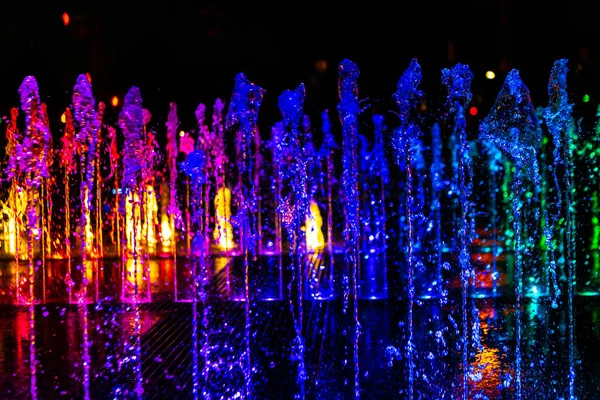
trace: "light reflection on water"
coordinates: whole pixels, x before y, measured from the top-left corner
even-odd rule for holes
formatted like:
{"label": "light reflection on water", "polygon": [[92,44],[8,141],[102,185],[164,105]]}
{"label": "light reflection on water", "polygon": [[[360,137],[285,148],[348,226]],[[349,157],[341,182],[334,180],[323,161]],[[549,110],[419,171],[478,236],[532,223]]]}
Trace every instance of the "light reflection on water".
{"label": "light reflection on water", "polygon": [[[138,305],[119,303],[121,284],[117,261],[98,261],[98,300],[88,305],[90,373],[90,392],[99,398],[121,398],[143,389],[144,396],[172,396],[189,399],[192,390],[191,367],[191,305],[172,302],[176,270],[182,302],[190,292],[189,268],[183,259],[178,260],[177,269],[169,259],[154,259],[149,264],[151,302]],[[66,271],[61,261],[48,262],[47,304],[35,306],[34,324],[35,338],[35,382],[31,378],[29,325],[31,321],[27,309],[8,304],[13,298],[4,295],[0,313],[0,398],[29,398],[32,381],[40,398],[76,398],[84,395],[81,309],[69,304],[68,286],[60,281]],[[254,286],[264,283],[250,303],[250,349],[253,380],[251,390],[257,398],[288,398],[287,388],[295,381],[289,346],[293,329],[287,301],[280,296],[277,265],[259,270],[265,275],[252,282]],[[200,361],[200,368],[206,370],[210,381],[206,388],[217,397],[245,393],[244,370],[239,362],[247,350],[244,336],[245,302],[229,301],[243,293],[241,270],[235,263],[222,259],[213,268],[211,295],[214,300],[208,319],[210,359]],[[354,320],[343,314],[341,301],[335,300],[306,301],[304,327],[306,340],[307,392],[319,398],[352,398],[353,367],[342,350],[346,332],[350,332]],[[423,398],[451,399],[460,391],[462,368],[456,344],[459,336],[448,321],[447,314],[459,319],[460,311],[451,295],[449,303],[441,308],[437,299],[422,300],[415,309],[415,334],[416,392]],[[362,300],[358,307],[362,328],[359,345],[360,387],[364,398],[396,398],[406,391],[405,357],[388,364],[385,349],[406,335],[406,305],[403,301],[381,300]],[[523,392],[529,396],[543,395],[552,399],[554,393],[564,393],[567,383],[566,310],[551,309],[546,303],[527,301],[523,310]],[[483,349],[470,359],[469,391],[473,398],[512,398],[514,387],[514,307],[502,299],[477,299]],[[599,349],[600,305],[588,302],[577,305],[578,389],[583,399],[587,393],[596,393],[600,380]],[[10,265],[2,264],[2,288],[11,280]],[[444,330],[445,347],[436,340],[435,331]],[[139,328],[136,333],[136,308],[139,313]],[[143,380],[135,379],[138,367]]]}

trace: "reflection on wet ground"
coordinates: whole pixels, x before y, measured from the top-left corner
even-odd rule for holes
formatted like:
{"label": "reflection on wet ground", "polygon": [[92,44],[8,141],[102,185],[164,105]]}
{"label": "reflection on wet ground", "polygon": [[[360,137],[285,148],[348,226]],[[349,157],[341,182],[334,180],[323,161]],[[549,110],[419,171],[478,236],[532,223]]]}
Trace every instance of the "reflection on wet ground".
{"label": "reflection on wet ground", "polygon": [[[195,321],[184,262],[175,269],[172,260],[155,260],[151,265],[150,301],[135,305],[120,301],[123,290],[119,269],[109,262],[102,262],[97,272],[98,299],[88,304],[86,317],[80,305],[69,303],[69,293],[62,279],[47,279],[46,303],[33,306],[8,304],[0,306],[0,399],[114,398],[175,399],[194,398],[194,386],[198,389],[199,397],[224,398],[290,399],[298,392],[298,364],[292,357],[293,319],[285,292],[278,280],[279,272],[272,264],[264,263],[261,291],[254,291],[247,305],[239,270],[216,263],[207,310],[199,303]],[[359,300],[360,337],[355,343],[353,315],[344,312],[343,301],[334,298],[329,300],[308,300],[304,301],[303,330],[307,379],[304,386],[306,398],[333,399],[355,398],[355,389],[365,398],[408,398],[407,356],[407,302],[403,300]],[[461,314],[459,297],[450,294],[446,303],[438,299],[418,300],[414,306],[414,399],[453,399],[461,397],[463,368],[459,329]],[[567,312],[564,307],[553,309],[542,299],[527,299],[522,309],[521,367],[524,399],[559,399],[568,393],[569,354]],[[469,398],[515,399],[515,306],[505,298],[472,299],[478,314],[481,347],[473,350],[468,362]],[[575,302],[576,337],[575,344],[576,393],[579,399],[597,399],[600,392],[600,304],[593,298],[580,297]],[[59,277],[62,264],[56,263],[56,269],[46,275]],[[83,346],[84,326],[87,317],[88,346]]]}

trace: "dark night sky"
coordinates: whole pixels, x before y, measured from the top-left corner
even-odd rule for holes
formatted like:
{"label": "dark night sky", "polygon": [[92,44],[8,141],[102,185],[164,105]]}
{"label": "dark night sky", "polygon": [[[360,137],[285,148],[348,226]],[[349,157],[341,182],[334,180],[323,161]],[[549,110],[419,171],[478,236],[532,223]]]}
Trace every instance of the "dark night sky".
{"label": "dark night sky", "polygon": [[[18,105],[17,89],[24,76],[33,75],[38,79],[41,94],[51,113],[59,115],[70,102],[71,91],[78,73],[90,72],[96,97],[107,102],[114,95],[122,96],[132,84],[140,87],[147,107],[156,117],[166,118],[169,101],[177,101],[181,114],[191,117],[198,102],[212,103],[217,95],[228,101],[236,72],[243,72],[253,81],[268,91],[263,108],[276,111],[276,100],[281,91],[304,81],[307,86],[307,106],[316,110],[337,105],[336,66],[344,58],[350,58],[361,67],[360,92],[374,103],[389,101],[397,80],[412,58],[416,57],[423,68],[423,88],[432,92],[441,90],[440,70],[457,62],[469,64],[475,73],[473,92],[481,96],[483,110],[491,105],[509,68],[518,68],[535,101],[545,106],[547,79],[553,60],[568,57],[572,70],[580,63],[583,70],[573,74],[572,86],[574,94],[588,92],[595,99],[594,83],[600,64],[600,29],[592,2],[569,1],[557,6],[552,2],[534,2],[505,0],[444,2],[419,1],[413,2],[386,1],[356,2],[272,2],[184,1],[152,2],[151,6],[141,1],[88,1],[48,1],[40,5],[19,1],[3,7],[0,37],[0,115],[7,115],[10,107]],[[327,71],[318,73],[314,64],[321,59],[327,61]],[[487,82],[483,76],[487,69],[496,70],[497,79]],[[60,19],[63,12],[70,13],[71,23],[65,27]]]}

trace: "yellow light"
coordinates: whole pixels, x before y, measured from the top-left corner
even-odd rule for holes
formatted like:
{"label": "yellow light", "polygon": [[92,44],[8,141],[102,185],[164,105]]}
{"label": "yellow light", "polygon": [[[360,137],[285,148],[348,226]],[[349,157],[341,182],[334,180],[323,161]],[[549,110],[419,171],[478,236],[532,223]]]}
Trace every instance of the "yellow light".
{"label": "yellow light", "polygon": [[218,256],[213,258],[213,264],[215,269],[215,273],[217,273],[225,269],[225,268],[230,261],[232,259],[227,257],[222,256]]}
{"label": "yellow light", "polygon": [[186,136],[185,135],[185,133],[183,130],[179,132],[179,136],[182,137]]}
{"label": "yellow light", "polygon": [[137,284],[138,288],[142,287],[144,279],[144,273],[142,263],[138,260],[129,257],[126,261],[126,274],[127,284],[133,287],[133,285]]}
{"label": "yellow light", "polygon": [[307,216],[304,229],[306,234],[306,246],[308,252],[313,252],[323,250],[325,246],[324,236],[322,230],[323,220],[317,202],[311,201],[309,212],[309,216]]}
{"label": "yellow light", "polygon": [[137,191],[128,193],[126,197],[126,213],[125,217],[126,243],[126,247],[129,251],[133,251],[135,246],[139,249],[146,244],[147,251],[154,252],[157,241],[156,236],[156,232],[154,228],[158,220],[157,214],[158,210],[158,204],[156,194],[152,185],[147,185],[146,190],[146,194],[141,197]]}
{"label": "yellow light", "polygon": [[[88,256],[92,258],[97,258],[98,255],[96,247],[94,245],[94,241],[95,237],[93,231],[91,221],[91,214],[90,210],[87,210],[85,217],[84,238],[85,248]],[[83,201],[89,204],[90,200],[90,195],[89,190],[87,187],[84,191],[84,197]]]}
{"label": "yellow light", "polygon": [[141,241],[142,219],[142,209],[136,205],[141,204],[141,200],[137,191],[129,191],[126,196],[125,219],[126,245],[127,250],[131,252],[134,250],[134,245],[139,246]]}
{"label": "yellow light", "polygon": [[119,104],[119,100],[117,96],[113,96],[112,101],[111,99],[111,103],[113,107],[117,107]]}
{"label": "yellow light", "polygon": [[61,116],[61,121],[62,123],[66,123],[66,116],[64,112]]}
{"label": "yellow light", "polygon": [[143,230],[143,234],[146,240],[148,247],[150,251],[154,251],[157,243],[155,228],[158,222],[158,203],[157,199],[156,194],[152,185],[147,185],[146,192],[146,200],[144,204],[144,212],[146,219],[144,222]]}
{"label": "yellow light", "polygon": [[485,75],[487,79],[491,80],[495,78],[496,75],[495,74],[493,71],[489,70],[490,71],[487,71]]}
{"label": "yellow light", "polygon": [[13,255],[17,254],[23,245],[21,242],[21,236],[24,231],[24,227],[19,222],[24,214],[25,216],[27,204],[25,192],[13,184],[10,189],[7,202],[0,202],[0,212],[1,220],[0,225],[1,239],[7,244],[9,253]]}
{"label": "yellow light", "polygon": [[216,242],[217,248],[222,251],[229,251],[235,248],[236,246],[233,239],[233,228],[230,221],[231,217],[231,191],[226,187],[222,187],[218,190],[214,200],[216,219],[215,217],[216,222],[213,237]]}
{"label": "yellow light", "polygon": [[173,236],[173,230],[172,230],[168,215],[164,212],[161,217],[161,241],[163,246],[167,248],[170,247],[172,238]]}

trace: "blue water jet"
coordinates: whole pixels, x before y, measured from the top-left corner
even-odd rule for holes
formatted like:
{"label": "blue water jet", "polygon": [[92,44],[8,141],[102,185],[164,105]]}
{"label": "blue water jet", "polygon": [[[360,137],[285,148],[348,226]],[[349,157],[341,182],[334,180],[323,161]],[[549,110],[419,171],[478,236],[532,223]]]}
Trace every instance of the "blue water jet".
{"label": "blue water jet", "polygon": [[[453,120],[457,151],[457,176],[459,203],[461,212],[460,225],[458,230],[459,256],[459,263],[462,291],[462,336],[461,334],[463,365],[463,400],[468,399],[469,395],[468,381],[469,377],[468,359],[469,355],[469,313],[467,309],[467,300],[469,293],[475,285],[476,278],[475,271],[470,261],[471,257],[469,247],[475,237],[474,203],[472,199],[473,183],[472,160],[469,153],[470,146],[467,135],[466,109],[472,97],[470,87],[473,75],[468,66],[461,64],[457,64],[451,69],[443,69],[442,74],[442,80],[448,91],[447,100]],[[479,336],[478,318],[474,318],[471,334],[473,341],[473,347],[479,349],[481,345],[478,340]],[[472,309],[472,314],[477,315],[476,309]]]}
{"label": "blue water jet", "polygon": [[499,232],[500,228],[499,213],[499,205],[497,200],[498,196],[498,190],[506,161],[500,150],[490,141],[483,141],[483,148],[487,157],[488,177],[488,188],[490,200],[489,209],[490,220],[489,225],[491,233],[491,244],[490,248],[492,255],[492,261],[490,266],[492,281],[492,296],[497,297],[499,272],[497,266],[497,260],[503,250],[499,243],[500,237]]}
{"label": "blue water jet", "polygon": [[[122,194],[132,192],[133,222],[133,226],[137,226],[135,207],[142,207],[139,201],[135,201],[135,194],[141,195],[141,188],[142,172],[145,166],[144,125],[142,98],[139,88],[131,87],[125,96],[123,108],[119,116],[119,126],[124,136]],[[134,343],[135,354],[129,358],[135,361],[133,369],[136,377],[136,387],[135,392],[138,398],[143,396],[141,358],[141,324],[138,298],[139,292],[137,275],[139,271],[139,260],[141,255],[137,241],[134,234],[133,247],[133,271],[134,292],[133,296],[134,310]],[[123,196],[120,209],[124,221],[126,217],[126,208],[127,196]],[[122,264],[123,275],[126,268],[126,252],[124,251]],[[126,243],[124,229],[123,231],[122,243]]]}
{"label": "blue water jet", "polygon": [[[573,156],[574,148],[575,122],[572,115],[573,105],[569,103],[567,88],[568,59],[561,59],[554,62],[551,72],[548,86],[549,104],[544,110],[544,121],[554,142],[554,150],[553,154],[554,164],[553,174],[557,187],[556,191],[558,200],[556,207],[557,215],[551,220],[555,225],[557,220],[563,217],[565,222],[559,227],[558,238],[563,254],[563,258],[567,273],[567,286],[569,319],[568,323],[569,331],[569,399],[575,399],[574,341],[573,290],[575,283],[574,277],[575,260],[575,204],[574,165]],[[556,264],[552,256],[549,265],[555,296],[560,295],[556,275]],[[552,226],[547,222],[545,233],[547,248],[552,251]],[[562,174],[558,172],[562,165]]]}
{"label": "blue water jet", "polygon": [[[16,151],[18,167],[11,171],[9,166],[9,173],[14,172],[17,178],[23,179],[26,196],[27,234],[28,290],[28,298],[24,300],[28,305],[29,329],[29,357],[31,378],[30,383],[30,394],[32,399],[37,399],[37,388],[35,346],[36,341],[35,330],[35,300],[34,291],[35,255],[33,242],[39,239],[39,217],[35,205],[35,194],[43,185],[45,179],[50,177],[48,167],[48,160],[51,149],[51,143],[52,139],[44,110],[44,106],[41,102],[37,82],[33,76],[27,76],[19,88],[21,108],[25,113],[25,133],[20,137],[21,141],[16,143]],[[16,295],[20,297],[20,292]]]}
{"label": "blue water jet", "polygon": [[389,182],[389,171],[385,151],[385,145],[383,136],[384,126],[384,116],[376,113],[372,118],[374,139],[372,146],[366,136],[359,134],[358,160],[359,170],[358,177],[360,196],[359,210],[361,235],[360,244],[359,298],[366,299],[383,299],[388,297],[387,276],[387,241],[385,228],[386,224],[386,186]]}
{"label": "blue water jet", "polygon": [[339,147],[335,140],[334,136],[331,130],[331,125],[328,110],[324,110],[321,114],[322,124],[323,142],[317,153],[317,158],[322,171],[325,170],[325,172],[321,172],[322,191],[321,195],[327,198],[327,239],[326,243],[329,262],[329,274],[328,278],[330,287],[329,289],[330,297],[334,296],[334,253],[333,246],[334,242],[333,225],[333,199],[335,180],[334,162],[333,157],[334,153]]}
{"label": "blue water jet", "polygon": [[360,397],[358,358],[358,342],[360,334],[360,324],[358,318],[358,285],[359,261],[359,242],[360,238],[359,213],[360,207],[359,202],[358,173],[359,168],[356,150],[358,146],[358,129],[359,123],[358,119],[360,112],[358,85],[357,81],[360,74],[358,66],[352,61],[345,59],[338,65],[338,93],[340,101],[337,107],[342,126],[342,184],[344,199],[345,229],[344,228],[346,270],[350,269],[350,276],[344,273],[343,282],[344,289],[343,302],[344,300],[343,310],[346,314],[350,295],[353,297],[354,336],[353,350],[354,356],[354,394],[356,399]]}
{"label": "blue water jet", "polygon": [[260,87],[249,81],[243,73],[239,73],[235,79],[235,84],[225,120],[225,130],[236,132],[238,178],[236,192],[239,197],[238,217],[241,228],[240,240],[242,248],[244,262],[245,322],[245,394],[248,399],[251,395],[252,369],[250,353],[250,339],[251,335],[250,316],[250,283],[249,278],[250,256],[253,260],[256,256],[257,223],[256,219],[257,191],[253,175],[254,169],[255,138],[258,134],[258,114],[265,91]]}
{"label": "blue water jet", "polygon": [[517,70],[511,70],[508,75],[491,111],[481,123],[479,131],[479,139],[492,141],[514,164],[515,170],[512,182],[512,194],[514,249],[516,308],[515,379],[517,399],[522,397],[521,356],[521,333],[522,327],[521,308],[523,292],[523,249],[521,229],[523,208],[523,199],[525,179],[529,179],[536,187],[540,187],[540,180],[537,153],[541,147],[542,133],[528,89],[522,81]]}
{"label": "blue water jet", "polygon": [[[200,398],[211,399],[207,387],[209,376],[206,366],[210,364],[209,355],[210,351],[208,318],[209,319],[209,307],[206,290],[210,280],[209,267],[206,255],[208,249],[203,224],[205,215],[204,210],[204,184],[206,180],[206,166],[205,155],[202,150],[198,149],[188,154],[185,160],[180,165],[181,169],[190,180],[191,200],[190,206],[191,226],[194,232],[194,237],[190,254],[194,257],[192,269],[193,288],[192,299],[192,350],[193,355],[192,366],[192,393],[195,400]],[[198,331],[199,329],[198,302],[200,300],[203,312],[200,324],[202,338],[199,339]],[[205,367],[200,378],[199,363],[199,357],[203,360]]]}
{"label": "blue water jet", "polygon": [[406,254],[408,277],[408,297],[409,301],[408,318],[408,339],[405,347],[408,361],[409,400],[414,398],[414,385],[415,373],[413,333],[413,311],[415,296],[415,286],[414,282],[415,264],[413,244],[415,240],[414,233],[414,218],[412,206],[414,203],[413,194],[414,177],[412,156],[413,152],[412,145],[421,133],[419,127],[410,120],[410,114],[424,94],[418,87],[421,83],[422,75],[421,68],[417,60],[413,59],[398,81],[397,90],[394,94],[394,98],[398,107],[400,120],[400,125],[394,132],[392,138],[392,146],[395,151],[395,160],[398,167],[406,169],[406,217],[408,232],[408,243],[406,249],[401,248]]}
{"label": "blue water jet", "polygon": [[74,139],[78,144],[80,151],[82,178],[80,186],[80,197],[82,202],[79,223],[79,229],[81,246],[82,262],[80,269],[82,273],[82,293],[79,301],[81,306],[83,325],[83,358],[82,362],[84,370],[83,384],[84,388],[84,398],[90,399],[89,384],[89,370],[90,362],[88,349],[89,343],[87,321],[87,296],[88,286],[86,269],[90,267],[91,250],[86,233],[86,227],[91,224],[92,202],[96,172],[97,147],[101,122],[96,113],[95,106],[95,100],[92,94],[90,82],[85,75],[79,75],[73,93],[74,118],[79,129]]}
{"label": "blue water jet", "polygon": [[298,396],[303,399],[305,395],[305,381],[307,377],[305,363],[305,345],[302,331],[303,321],[303,282],[304,278],[303,267],[303,255],[302,245],[305,241],[305,233],[301,228],[305,220],[309,205],[309,200],[307,190],[307,158],[304,153],[306,141],[306,137],[301,132],[299,127],[303,114],[303,108],[305,96],[305,89],[302,83],[294,91],[286,90],[279,96],[278,105],[283,118],[283,131],[277,146],[277,151],[283,153],[283,157],[277,157],[282,164],[278,165],[282,187],[283,196],[278,208],[284,228],[287,232],[290,248],[292,280],[289,285],[290,299],[290,307],[293,315],[295,334],[292,345],[292,360],[297,363],[297,374]]}
{"label": "blue water jet", "polygon": [[442,280],[443,252],[444,246],[442,230],[442,193],[447,184],[444,179],[445,165],[442,154],[443,152],[443,142],[441,138],[441,129],[438,123],[434,123],[431,131],[432,139],[431,147],[432,159],[430,167],[431,192],[430,211],[430,220],[432,224],[433,240],[435,253],[429,263],[434,265],[435,270],[436,288],[431,295],[438,296],[442,293]]}

